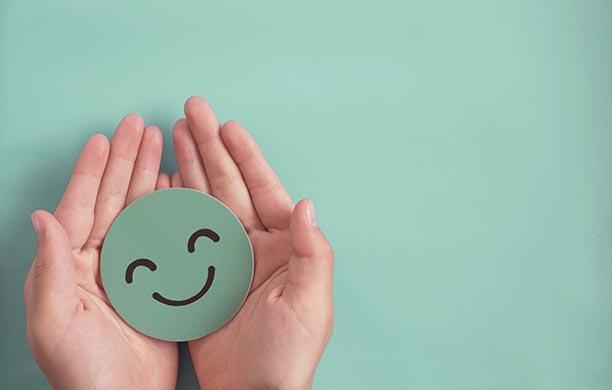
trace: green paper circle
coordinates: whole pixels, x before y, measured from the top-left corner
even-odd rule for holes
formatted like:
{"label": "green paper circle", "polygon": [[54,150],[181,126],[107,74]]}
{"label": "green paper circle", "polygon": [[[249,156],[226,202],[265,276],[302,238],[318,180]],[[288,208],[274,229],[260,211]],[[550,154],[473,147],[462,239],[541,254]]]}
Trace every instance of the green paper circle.
{"label": "green paper circle", "polygon": [[[231,210],[217,199],[198,191],[187,189],[167,189],[154,192],[135,201],[120,213],[111,226],[105,239],[101,254],[101,277],[106,294],[118,314],[130,325],[146,335],[163,340],[182,341],[196,339],[211,333],[231,319],[243,303],[249,291],[253,273],[253,252],[247,233]],[[189,246],[190,236],[193,245]]]}

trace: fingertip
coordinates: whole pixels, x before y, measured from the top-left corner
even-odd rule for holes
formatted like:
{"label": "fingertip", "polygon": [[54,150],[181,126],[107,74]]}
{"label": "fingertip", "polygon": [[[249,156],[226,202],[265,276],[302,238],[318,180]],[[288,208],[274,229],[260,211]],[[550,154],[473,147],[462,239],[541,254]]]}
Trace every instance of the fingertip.
{"label": "fingertip", "polygon": [[235,129],[244,129],[244,126],[237,120],[231,119],[224,123],[223,127],[230,129],[230,130]]}
{"label": "fingertip", "polygon": [[185,127],[186,123],[186,119],[184,118],[180,118],[176,120],[173,126],[174,130],[175,129],[179,127]]}
{"label": "fingertip", "polygon": [[127,140],[139,139],[138,140],[139,143],[142,138],[144,130],[144,120],[137,114],[132,113],[127,115],[121,120],[114,133],[112,137],[111,142],[114,146],[118,142],[123,143]]}
{"label": "fingertip", "polygon": [[218,136],[220,126],[218,119],[209,103],[199,96],[192,96],[186,101],[184,109],[186,119],[188,124],[188,128],[193,137],[194,141],[199,144],[207,142]]}
{"label": "fingertip", "polygon": [[323,257],[333,259],[333,252],[329,243],[319,228],[315,214],[313,201],[309,199],[302,199],[295,206],[293,212],[290,225],[291,239],[293,247],[300,256],[311,257]]}
{"label": "fingertip", "polygon": [[295,205],[293,213],[295,221],[300,225],[309,228],[318,228],[317,220],[315,215],[314,202],[310,199],[302,199]]}
{"label": "fingertip", "polygon": [[31,213],[31,217],[39,220],[43,220],[49,217],[53,217],[53,215],[49,212],[46,210],[41,209],[37,209]]}
{"label": "fingertip", "polygon": [[194,102],[195,101],[199,100],[203,100],[203,98],[201,96],[197,95],[190,95],[186,100],[185,105],[188,105]]}
{"label": "fingertip", "polygon": [[44,227],[44,223],[41,220],[42,216],[40,215],[45,212],[42,210],[35,210],[35,211],[31,213],[30,217],[33,229],[37,236],[40,236],[43,232]]}
{"label": "fingertip", "polygon": [[105,135],[100,133],[96,133],[90,137],[85,146],[84,149],[86,149],[88,153],[93,153],[97,158],[104,159],[108,153],[110,149],[110,143],[108,139]]}
{"label": "fingertip", "polygon": [[135,128],[140,129],[144,128],[144,119],[137,113],[128,113],[122,118],[121,123],[129,126]]}
{"label": "fingertip", "polygon": [[305,200],[306,204],[306,219],[310,226],[315,228],[318,227],[315,211],[314,206],[314,202],[311,200]]}
{"label": "fingertip", "polygon": [[310,225],[307,221],[307,209],[310,201],[307,199],[301,199],[294,207],[290,223],[290,231],[294,248],[301,255],[306,255],[310,248],[308,244],[309,238],[309,231]]}
{"label": "fingertip", "polygon": [[308,219],[309,208],[313,208],[313,202],[309,199],[301,199],[295,206],[293,212],[294,218],[297,222],[310,226]]}
{"label": "fingertip", "polygon": [[158,127],[153,125],[150,125],[145,128],[143,137],[148,141],[146,142],[150,142],[152,146],[161,147],[163,143],[163,139],[161,131]]}
{"label": "fingertip", "polygon": [[193,109],[202,108],[210,108],[210,106],[209,102],[200,96],[194,95],[189,97],[186,101],[184,105],[184,110],[186,114],[189,112],[191,113]]}
{"label": "fingertip", "polygon": [[177,120],[174,124],[173,129],[173,140],[176,144],[177,141],[180,142],[182,138],[186,135],[188,130],[185,118],[182,118]]}
{"label": "fingertip", "polygon": [[31,213],[31,219],[33,227],[37,235],[40,237],[47,232],[49,225],[52,229],[53,226],[47,224],[52,223],[57,220],[54,215],[49,212],[45,210],[39,209]]}
{"label": "fingertip", "polygon": [[[191,126],[199,121],[203,121],[209,126],[213,124],[218,127],[219,123],[210,103],[200,96],[193,96],[188,98],[184,106],[184,111],[187,121]],[[192,131],[198,129],[191,128]]]}
{"label": "fingertip", "polygon": [[243,133],[247,133],[242,124],[235,120],[229,120],[223,124],[220,130],[221,136],[223,140],[229,143],[234,144],[237,138],[242,138],[240,137]]}
{"label": "fingertip", "polygon": [[89,142],[97,146],[104,147],[108,147],[110,143],[108,139],[105,134],[99,133],[95,133],[90,137],[88,142]]}
{"label": "fingertip", "polygon": [[137,114],[128,114],[121,120],[114,133],[111,140],[111,147],[112,153],[125,159],[133,161],[137,157],[139,146],[142,141],[144,133],[144,120]]}

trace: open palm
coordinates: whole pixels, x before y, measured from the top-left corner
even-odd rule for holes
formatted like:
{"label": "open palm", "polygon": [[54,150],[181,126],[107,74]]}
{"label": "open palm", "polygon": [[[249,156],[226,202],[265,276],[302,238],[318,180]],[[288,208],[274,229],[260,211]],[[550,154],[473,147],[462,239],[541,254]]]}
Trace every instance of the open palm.
{"label": "open palm", "polygon": [[37,253],[24,287],[27,315],[28,339],[33,355],[54,388],[154,389],[175,388],[178,359],[176,344],[153,339],[138,332],[125,323],[112,309],[100,283],[99,272],[99,255],[101,245],[111,223],[120,211],[131,201],[155,189],[161,156],[162,138],[160,130],[152,126],[144,127],[143,120],[135,115],[128,115],[120,123],[110,144],[104,135],[94,135],[83,148],[65,193],[54,214],[37,210],[32,216],[39,243]]}
{"label": "open palm", "polygon": [[254,249],[255,269],[251,290],[242,308],[230,322],[212,335],[188,343],[200,384],[207,389],[287,388],[286,389],[310,388],[316,366],[331,333],[333,321],[332,288],[333,254],[329,245],[316,224],[312,202],[303,200],[294,206],[290,197],[250,136],[237,122],[231,121],[221,126],[207,102],[194,96],[185,103],[185,118],[177,121],[174,128],[174,140],[179,172],[172,177],[172,186],[192,188],[209,193],[222,201],[232,209],[246,228]]}

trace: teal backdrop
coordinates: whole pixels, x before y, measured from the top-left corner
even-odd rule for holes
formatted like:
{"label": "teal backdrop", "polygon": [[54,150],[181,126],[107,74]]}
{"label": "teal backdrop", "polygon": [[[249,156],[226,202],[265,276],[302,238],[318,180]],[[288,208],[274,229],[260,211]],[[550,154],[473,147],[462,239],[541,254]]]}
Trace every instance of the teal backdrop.
{"label": "teal backdrop", "polygon": [[[45,389],[46,383],[29,354],[25,340],[22,283],[36,248],[28,213],[37,208],[55,209],[80,147],[94,131],[110,135],[121,116],[134,111],[163,129],[166,143],[162,168],[171,173],[175,168],[170,129],[188,95],[198,94],[208,98],[223,120],[238,119],[250,129],[295,198],[314,198],[320,222],[336,250],[335,297],[337,326],[317,372],[315,389],[612,389],[612,2],[607,0],[507,1],[468,0],[346,1],[168,1],[0,0],[0,304],[0,389]],[[186,390],[197,385],[184,348],[178,388]]]}

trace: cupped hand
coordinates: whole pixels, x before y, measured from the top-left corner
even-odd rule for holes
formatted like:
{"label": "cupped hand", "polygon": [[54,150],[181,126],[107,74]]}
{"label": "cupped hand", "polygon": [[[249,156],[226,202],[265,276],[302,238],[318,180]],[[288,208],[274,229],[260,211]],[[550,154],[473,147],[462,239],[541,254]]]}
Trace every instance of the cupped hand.
{"label": "cupped hand", "polygon": [[163,137],[158,128],[151,126],[145,127],[142,119],[136,115],[128,115],[120,122],[110,144],[104,135],[94,135],[84,146],[62,199],[54,214],[39,210],[32,214],[32,222],[38,238],[38,249],[24,286],[27,317],[27,333],[29,345],[35,359],[54,388],[69,389],[159,389],[174,388],[177,375],[178,357],[176,344],[153,339],[138,332],[125,323],[112,308],[100,283],[99,270],[99,256],[102,243],[111,223],[120,211],[131,201],[154,190],[157,184],[162,187],[170,185],[167,175],[158,175]]}
{"label": "cupped hand", "polygon": [[311,387],[314,373],[332,330],[333,322],[332,288],[333,254],[330,246],[317,225],[312,202],[304,199],[294,206],[289,195],[251,137],[237,122],[231,121],[221,126],[207,102],[198,97],[192,97],[185,104],[185,118],[177,121],[174,128],[174,141],[179,172],[171,177],[172,186],[192,188],[209,193],[229,206],[245,226],[253,246],[255,259],[255,271],[251,290],[242,308],[224,327],[209,336],[190,342],[189,347],[200,384],[205,389],[250,389],[254,388],[299,389]]}

